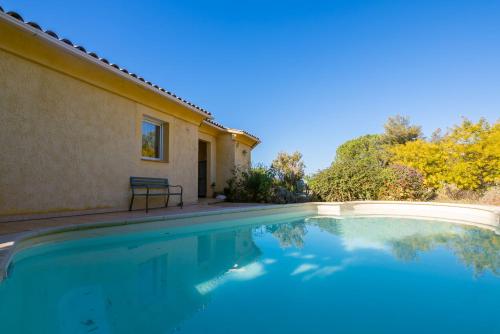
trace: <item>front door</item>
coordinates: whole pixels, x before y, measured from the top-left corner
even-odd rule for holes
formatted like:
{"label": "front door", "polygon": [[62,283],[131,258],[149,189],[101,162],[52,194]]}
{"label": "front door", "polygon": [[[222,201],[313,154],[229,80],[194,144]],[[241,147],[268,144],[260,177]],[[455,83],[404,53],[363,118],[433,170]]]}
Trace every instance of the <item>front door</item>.
{"label": "front door", "polygon": [[206,197],[207,195],[207,161],[205,160],[203,161],[199,161],[198,170],[198,197]]}

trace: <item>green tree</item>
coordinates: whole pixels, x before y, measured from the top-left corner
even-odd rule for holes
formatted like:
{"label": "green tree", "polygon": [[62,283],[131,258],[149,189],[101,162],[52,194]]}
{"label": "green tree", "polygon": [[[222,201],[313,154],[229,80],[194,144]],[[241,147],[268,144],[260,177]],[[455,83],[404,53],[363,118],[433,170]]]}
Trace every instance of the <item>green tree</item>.
{"label": "green tree", "polygon": [[397,115],[396,116],[390,117],[388,119],[384,126],[385,131],[383,136],[385,141],[390,145],[399,144],[403,144],[410,141],[414,141],[422,137],[421,126],[411,125],[409,117],[405,116]]}
{"label": "green tree", "polygon": [[302,154],[297,151],[295,153],[289,154],[285,152],[280,152],[276,158],[272,163],[271,168],[274,170],[277,177],[280,182],[287,190],[292,191],[297,191],[298,182],[302,180],[305,174],[304,169],[305,169],[305,165],[302,159]]}
{"label": "green tree", "polygon": [[370,134],[354,138],[356,139],[348,140],[337,148],[336,153],[335,162],[346,162],[363,161],[367,163],[379,164],[381,166],[386,165],[389,157],[385,149],[382,135],[376,135]]}

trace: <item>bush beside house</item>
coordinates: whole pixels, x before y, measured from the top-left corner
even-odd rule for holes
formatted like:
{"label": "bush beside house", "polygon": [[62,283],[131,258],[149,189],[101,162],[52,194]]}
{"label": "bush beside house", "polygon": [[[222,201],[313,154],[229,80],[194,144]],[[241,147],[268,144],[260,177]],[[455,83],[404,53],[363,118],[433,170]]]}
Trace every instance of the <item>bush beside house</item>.
{"label": "bush beside house", "polygon": [[295,152],[291,154],[280,152],[270,167],[260,166],[255,167],[245,170],[237,168],[233,171],[233,175],[228,181],[225,193],[228,201],[239,202],[280,203],[291,203],[307,201],[309,198],[306,192],[305,184],[303,179],[305,174],[304,170],[305,166],[302,159],[302,154]]}

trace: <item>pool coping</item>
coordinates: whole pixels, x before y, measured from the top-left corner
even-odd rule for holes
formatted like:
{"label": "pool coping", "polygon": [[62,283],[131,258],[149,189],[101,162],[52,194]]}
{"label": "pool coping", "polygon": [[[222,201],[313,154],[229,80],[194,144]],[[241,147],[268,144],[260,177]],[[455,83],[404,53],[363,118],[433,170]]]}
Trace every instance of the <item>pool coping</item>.
{"label": "pool coping", "polygon": [[[260,205],[247,207],[227,208],[216,210],[181,213],[105,221],[96,221],[88,223],[42,228],[30,231],[15,233],[9,236],[9,240],[0,243],[0,282],[8,277],[9,267],[15,254],[26,248],[34,246],[43,237],[53,237],[69,232],[87,231],[97,229],[157,222],[163,221],[167,222],[189,218],[210,217],[219,215],[225,217],[231,215],[255,212],[283,211],[285,209],[303,209],[308,207],[317,211],[319,215],[344,216],[390,216],[444,220],[460,224],[471,225],[492,230],[500,236],[500,206],[494,206],[448,203],[393,201],[353,201],[349,202],[312,202],[293,204]],[[439,208],[443,210],[451,210],[434,216],[428,212],[429,208]],[[454,217],[461,212],[469,215],[468,219],[458,219]],[[407,209],[399,214],[393,214],[393,209]],[[417,212],[411,211],[416,208]],[[188,223],[184,226],[193,225]],[[447,218],[446,214],[452,216]]]}
{"label": "pool coping", "polygon": [[8,240],[4,241],[0,241],[0,283],[8,276],[9,266],[16,253],[21,251],[26,248],[25,244],[28,243],[30,247],[36,245],[36,240],[51,235],[56,236],[64,233],[123,226],[133,225],[163,221],[168,222],[174,220],[222,215],[228,215],[233,214],[282,209],[295,207],[300,208],[307,206],[314,206],[314,203],[308,202],[309,203],[287,204],[261,205],[247,207],[227,208],[216,210],[191,212],[187,213],[180,213],[125,219],[120,219],[105,221],[96,221],[88,223],[77,224],[73,224],[65,226],[49,227],[16,233],[8,235]]}

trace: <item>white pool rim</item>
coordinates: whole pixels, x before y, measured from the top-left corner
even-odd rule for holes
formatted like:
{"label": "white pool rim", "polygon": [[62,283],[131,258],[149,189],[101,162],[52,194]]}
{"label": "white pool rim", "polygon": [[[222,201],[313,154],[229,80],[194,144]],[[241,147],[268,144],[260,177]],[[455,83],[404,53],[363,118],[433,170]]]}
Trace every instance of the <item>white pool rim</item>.
{"label": "white pool rim", "polygon": [[384,217],[404,217],[409,218],[437,220],[478,227],[491,230],[500,235],[500,206],[474,205],[450,203],[387,201],[353,201],[351,202],[313,202],[297,204],[269,205],[235,208],[227,208],[213,211],[166,215],[126,220],[103,222],[98,221],[86,224],[47,228],[12,235],[7,241],[0,243],[0,282],[7,277],[9,266],[16,253],[33,246],[65,239],[65,235],[71,234],[71,238],[94,236],[99,235],[98,229],[128,225],[138,231],[146,226],[140,224],[147,223],[149,227],[165,227],[165,223],[171,228],[193,226],[206,223],[212,223],[223,220],[252,217],[261,215],[307,211],[315,215],[341,217],[350,216],[371,217],[375,216]]}

